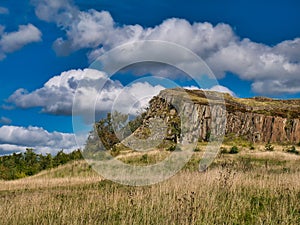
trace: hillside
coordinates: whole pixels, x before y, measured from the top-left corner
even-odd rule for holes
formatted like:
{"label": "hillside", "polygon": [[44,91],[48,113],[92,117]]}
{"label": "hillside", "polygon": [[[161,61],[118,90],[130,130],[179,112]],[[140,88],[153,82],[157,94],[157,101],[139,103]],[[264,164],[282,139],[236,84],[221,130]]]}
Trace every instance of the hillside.
{"label": "hillside", "polygon": [[212,167],[205,173],[197,172],[198,153],[186,167],[172,178],[152,186],[136,187],[121,185],[102,178],[84,161],[71,162],[54,169],[44,171],[34,176],[12,181],[0,181],[0,208],[1,212],[0,217],[1,224],[105,224],[109,223],[114,224],[209,224],[277,224],[283,221],[287,224],[299,224],[300,210],[299,156],[285,153],[252,151],[247,153],[243,152],[237,155],[222,154],[217,158]]}

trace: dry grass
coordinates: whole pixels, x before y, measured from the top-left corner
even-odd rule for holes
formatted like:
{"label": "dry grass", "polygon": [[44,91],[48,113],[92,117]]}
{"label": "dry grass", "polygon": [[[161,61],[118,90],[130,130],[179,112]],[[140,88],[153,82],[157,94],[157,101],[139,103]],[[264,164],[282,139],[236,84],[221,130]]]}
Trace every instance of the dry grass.
{"label": "dry grass", "polygon": [[[84,161],[66,165],[55,170],[44,172],[34,177],[15,181],[0,182],[0,218],[1,224],[300,224],[300,173],[294,171],[299,171],[299,164],[294,163],[290,164],[294,169],[290,171],[273,172],[271,167],[263,170],[259,167],[250,167],[246,170],[242,169],[245,162],[236,160],[237,158],[219,158],[216,165],[206,173],[184,170],[167,181],[155,185],[144,187],[131,187],[121,185],[99,178]],[[259,153],[255,153],[254,162],[259,157]],[[272,151],[273,157],[279,157]],[[261,157],[270,157],[270,155],[261,155]]]}

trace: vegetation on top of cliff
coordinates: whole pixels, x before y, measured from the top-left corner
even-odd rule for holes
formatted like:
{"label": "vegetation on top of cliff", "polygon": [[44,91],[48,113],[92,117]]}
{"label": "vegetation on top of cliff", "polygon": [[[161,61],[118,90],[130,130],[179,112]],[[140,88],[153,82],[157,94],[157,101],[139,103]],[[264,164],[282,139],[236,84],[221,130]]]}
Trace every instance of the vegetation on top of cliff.
{"label": "vegetation on top of cliff", "polygon": [[287,100],[275,99],[264,97],[240,98],[234,97],[227,93],[221,93],[214,91],[195,90],[191,90],[179,88],[172,89],[166,89],[160,92],[159,96],[165,96],[170,95],[176,98],[188,98],[187,100],[195,102],[197,104],[201,104],[205,105],[212,104],[223,104],[225,103],[227,111],[231,112],[238,111],[244,112],[248,112],[273,116],[278,116],[291,119],[300,118],[300,99],[291,99]]}

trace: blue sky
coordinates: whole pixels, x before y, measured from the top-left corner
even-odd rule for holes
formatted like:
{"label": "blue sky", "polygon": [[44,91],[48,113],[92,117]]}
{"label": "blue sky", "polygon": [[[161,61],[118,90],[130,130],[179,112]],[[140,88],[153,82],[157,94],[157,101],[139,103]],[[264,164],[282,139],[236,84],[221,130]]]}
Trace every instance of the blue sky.
{"label": "blue sky", "polygon": [[[27,147],[32,147],[41,152],[51,152],[63,149],[70,150],[76,147],[72,131],[72,110],[73,90],[70,82],[81,82],[91,73],[86,69],[95,58],[122,44],[138,40],[162,40],[182,45],[199,55],[208,65],[217,77],[221,90],[230,91],[239,97],[249,97],[260,95],[282,98],[300,98],[300,2],[295,0],[279,1],[264,1],[212,0],[198,1],[194,0],[142,1],[132,0],[128,1],[88,0],[25,0],[19,1],[5,0],[0,2],[0,67],[1,71],[0,94],[0,154],[22,151]],[[117,75],[115,79],[110,81],[110,93],[109,97],[111,101],[129,83],[140,75],[152,73],[151,67],[147,73],[140,68]],[[139,95],[141,90],[149,95],[157,93],[162,87],[158,84],[141,82],[126,89]],[[192,85],[171,68],[165,70],[164,76],[182,86]],[[107,111],[110,106],[100,101],[100,110]],[[100,70],[96,76],[98,82],[106,77]],[[152,69],[154,75],[162,74],[160,68]]]}

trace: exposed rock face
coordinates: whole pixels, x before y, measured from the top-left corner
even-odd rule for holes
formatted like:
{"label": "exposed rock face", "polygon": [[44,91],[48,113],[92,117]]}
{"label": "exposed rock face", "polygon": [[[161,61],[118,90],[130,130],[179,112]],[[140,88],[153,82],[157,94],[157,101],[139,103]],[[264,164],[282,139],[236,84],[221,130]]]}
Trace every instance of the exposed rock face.
{"label": "exposed rock face", "polygon": [[[146,127],[150,118],[158,117],[164,120],[168,125],[167,138],[172,139],[178,142],[193,142],[197,140],[207,140],[211,137],[220,137],[224,134],[234,134],[238,136],[242,136],[253,142],[282,142],[298,143],[300,140],[300,100],[276,100],[258,97],[249,99],[243,99],[235,98],[227,94],[223,94],[215,92],[194,91],[179,89],[162,90],[160,94],[152,99],[144,122]],[[181,135],[179,136],[172,131],[172,127],[181,126]]]}
{"label": "exposed rock face", "polygon": [[281,143],[286,142],[290,142],[295,143],[300,141],[300,128],[299,119],[294,119],[284,118],[277,116],[268,116],[261,114],[254,113],[248,112],[240,113],[242,112],[236,112],[228,114],[227,120],[226,133],[234,133],[238,135],[242,135],[246,137],[254,142],[279,142]]}

